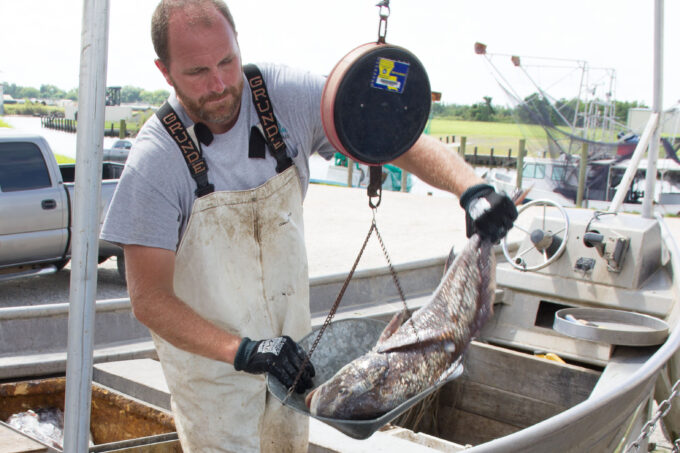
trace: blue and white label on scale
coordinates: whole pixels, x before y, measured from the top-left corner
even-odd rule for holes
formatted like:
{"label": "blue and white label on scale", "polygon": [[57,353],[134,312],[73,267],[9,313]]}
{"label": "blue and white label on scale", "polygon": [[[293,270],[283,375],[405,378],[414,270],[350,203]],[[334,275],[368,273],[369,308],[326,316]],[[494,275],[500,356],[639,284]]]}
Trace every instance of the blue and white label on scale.
{"label": "blue and white label on scale", "polygon": [[403,93],[409,68],[409,63],[379,57],[376,62],[372,82],[372,87],[392,92]]}

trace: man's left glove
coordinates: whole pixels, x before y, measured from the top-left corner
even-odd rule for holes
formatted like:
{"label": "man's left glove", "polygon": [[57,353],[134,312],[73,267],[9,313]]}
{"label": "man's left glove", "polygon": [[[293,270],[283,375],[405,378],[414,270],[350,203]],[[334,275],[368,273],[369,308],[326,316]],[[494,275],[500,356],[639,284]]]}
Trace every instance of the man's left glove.
{"label": "man's left glove", "polygon": [[513,202],[506,194],[498,194],[490,184],[478,184],[470,187],[463,193],[460,199],[460,204],[466,211],[466,232],[468,239],[475,233],[479,234],[480,238],[496,243],[507,234],[518,214]]}
{"label": "man's left glove", "polygon": [[[257,341],[250,340],[247,336],[243,338],[235,356],[234,367],[237,371],[243,371],[254,374],[269,373],[276,377],[287,389],[292,386],[306,356],[304,349],[287,335],[275,338]],[[297,393],[302,393],[313,386],[312,377],[316,374],[313,365],[309,361],[295,389]]]}

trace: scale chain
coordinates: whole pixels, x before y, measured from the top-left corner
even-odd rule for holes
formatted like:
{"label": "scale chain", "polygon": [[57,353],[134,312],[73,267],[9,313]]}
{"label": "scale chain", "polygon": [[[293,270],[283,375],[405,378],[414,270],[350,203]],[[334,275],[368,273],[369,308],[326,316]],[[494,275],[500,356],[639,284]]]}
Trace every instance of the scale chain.
{"label": "scale chain", "polygon": [[373,223],[375,232],[378,239],[384,255],[388,264],[389,269],[393,280],[397,289],[402,302],[406,313],[409,314],[409,309],[406,303],[405,296],[402,288],[396,271],[393,266],[385,245],[381,236],[378,230],[377,225],[374,218]]}
{"label": "scale chain", "polygon": [[409,315],[410,311],[405,300],[405,296],[398,277],[397,273],[392,264],[388,253],[381,236],[378,230],[375,215],[378,207],[372,207],[373,217],[371,226],[355,261],[337,297],[315,339],[315,340],[306,356],[292,385],[288,390],[283,402],[283,405],[292,394],[302,376],[304,369],[310,361],[313,353],[321,339],[325,330],[332,320],[334,316],[361,258],[370,238],[371,234],[375,231],[384,255],[386,259],[394,282],[396,286],[403,304],[405,312]]}
{"label": "scale chain", "polygon": [[318,333],[316,338],[304,360],[293,383],[289,389],[282,403],[285,404],[287,400],[292,394],[302,376],[305,368],[310,361],[312,354],[316,348],[325,330],[332,320],[340,303],[346,289],[347,288],[370,238],[371,235],[376,228],[375,219],[370,228],[356,259],[346,279],[323,324]]}
{"label": "scale chain", "polygon": [[[636,440],[629,444],[624,453],[636,452],[640,449],[640,444],[643,440],[647,439],[652,435],[659,420],[667,415],[671,408],[673,398],[675,398],[680,390],[680,379],[678,379],[673,386],[669,397],[658,405],[657,410],[653,417],[645,424],[641,431],[640,435]],[[680,439],[676,439],[673,444],[672,451],[674,453],[680,453]]]}

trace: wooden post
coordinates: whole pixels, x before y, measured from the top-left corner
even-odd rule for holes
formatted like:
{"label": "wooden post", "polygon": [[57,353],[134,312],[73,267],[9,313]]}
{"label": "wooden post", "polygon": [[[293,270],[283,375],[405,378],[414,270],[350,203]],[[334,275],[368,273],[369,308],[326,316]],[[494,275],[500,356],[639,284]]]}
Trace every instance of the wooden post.
{"label": "wooden post", "polygon": [[352,159],[348,157],[347,160],[347,186],[349,187],[353,187],[353,177],[354,163]]}
{"label": "wooden post", "polygon": [[522,187],[522,181],[523,165],[524,157],[526,153],[526,139],[519,139],[519,146],[517,162],[516,171],[516,187],[520,190]]}
{"label": "wooden post", "polygon": [[491,147],[490,152],[490,159],[489,164],[491,167],[495,167],[494,149],[495,148]]}
{"label": "wooden post", "polygon": [[126,136],[126,123],[125,119],[121,119],[120,121],[119,132],[119,137],[120,139],[124,139]]}
{"label": "wooden post", "polygon": [[588,145],[585,141],[582,145],[579,167],[579,175],[576,202],[577,207],[582,207],[584,195],[586,179],[587,160],[588,152]]}
{"label": "wooden post", "polygon": [[467,137],[463,136],[461,138],[460,148],[459,146],[459,152],[460,154],[463,159],[465,158],[466,150],[466,145]]}
{"label": "wooden post", "polygon": [[473,158],[473,165],[475,165],[477,164],[477,160],[478,148],[477,146],[474,147]]}

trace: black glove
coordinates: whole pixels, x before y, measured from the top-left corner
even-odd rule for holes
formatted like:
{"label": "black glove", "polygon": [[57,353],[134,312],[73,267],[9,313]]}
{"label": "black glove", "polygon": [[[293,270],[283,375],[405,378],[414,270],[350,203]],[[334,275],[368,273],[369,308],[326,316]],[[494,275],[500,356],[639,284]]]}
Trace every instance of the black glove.
{"label": "black glove", "polygon": [[498,194],[489,184],[478,184],[470,187],[463,193],[460,199],[460,205],[466,210],[466,232],[468,239],[475,233],[479,234],[480,238],[496,243],[507,234],[518,214],[515,206],[511,199],[505,194]]}
{"label": "black glove", "polygon": [[[254,341],[244,337],[237,351],[234,362],[234,368],[238,371],[243,371],[254,374],[269,373],[276,377],[287,389],[292,386],[306,356],[305,350],[288,336],[284,336],[258,341]],[[312,365],[309,361],[295,389],[298,393],[302,393],[313,386],[312,377],[316,374]]]}

